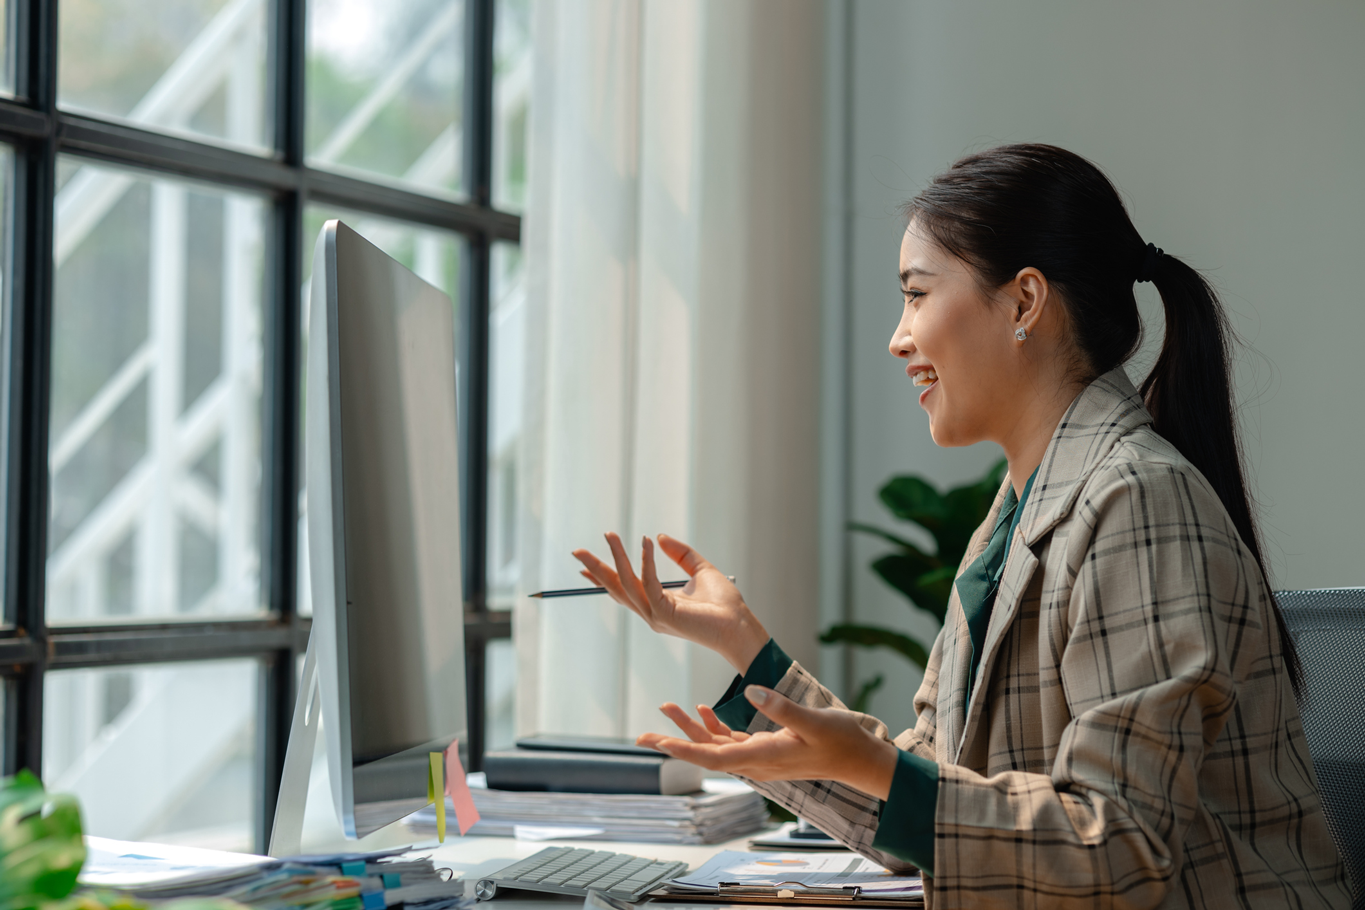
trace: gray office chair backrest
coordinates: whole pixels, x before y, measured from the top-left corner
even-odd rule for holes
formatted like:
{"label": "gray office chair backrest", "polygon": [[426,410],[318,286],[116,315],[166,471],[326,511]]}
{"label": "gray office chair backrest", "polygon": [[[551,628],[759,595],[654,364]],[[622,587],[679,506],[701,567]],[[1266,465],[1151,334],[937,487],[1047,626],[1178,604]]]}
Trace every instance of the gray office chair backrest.
{"label": "gray office chair backrest", "polygon": [[1356,908],[1365,907],[1365,587],[1281,592],[1276,593],[1302,663],[1305,686],[1300,698],[1305,733],[1316,770],[1328,826],[1345,862],[1354,890]]}

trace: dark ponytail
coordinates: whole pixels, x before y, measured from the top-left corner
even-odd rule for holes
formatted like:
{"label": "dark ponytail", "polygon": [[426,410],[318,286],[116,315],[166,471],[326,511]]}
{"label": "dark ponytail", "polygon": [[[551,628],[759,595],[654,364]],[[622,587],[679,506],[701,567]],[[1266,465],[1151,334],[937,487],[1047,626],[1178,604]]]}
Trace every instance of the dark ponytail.
{"label": "dark ponytail", "polygon": [[[1245,484],[1230,378],[1230,329],[1215,291],[1202,275],[1180,260],[1142,241],[1113,185],[1096,166],[1078,155],[1053,146],[1032,144],[1001,146],[960,159],[904,208],[909,220],[937,244],[972,267],[985,287],[1001,287],[1030,265],[1043,273],[1065,304],[1081,360],[1075,370],[1087,382],[1123,363],[1137,348],[1143,332],[1132,285],[1138,280],[1152,280],[1162,299],[1167,327],[1160,355],[1140,389],[1157,432],[1169,441],[1207,478],[1270,587],[1257,527]],[[1300,662],[1277,602],[1272,604],[1288,672],[1296,692],[1302,691]]]}

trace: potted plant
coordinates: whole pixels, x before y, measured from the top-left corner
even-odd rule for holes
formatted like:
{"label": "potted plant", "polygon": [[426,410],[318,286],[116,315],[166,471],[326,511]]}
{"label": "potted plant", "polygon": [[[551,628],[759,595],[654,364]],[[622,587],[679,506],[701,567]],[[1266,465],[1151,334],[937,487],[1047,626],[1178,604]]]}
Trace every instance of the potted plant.
{"label": "potted plant", "polygon": [[[943,623],[954,579],[973,532],[984,520],[1006,474],[1007,463],[1002,459],[977,481],[942,492],[918,475],[899,475],[891,478],[879,491],[879,498],[895,518],[921,526],[936,542],[933,554],[894,533],[872,525],[851,522],[848,529],[880,537],[894,549],[872,561],[871,568],[881,579],[906,597],[911,607],[932,615],[940,627]],[[899,632],[878,626],[844,623],[828,627],[818,638],[824,644],[845,644],[866,648],[886,647],[902,655],[923,669],[928,663],[927,645]],[[881,674],[862,683],[850,707],[864,712],[873,693],[884,683]]]}

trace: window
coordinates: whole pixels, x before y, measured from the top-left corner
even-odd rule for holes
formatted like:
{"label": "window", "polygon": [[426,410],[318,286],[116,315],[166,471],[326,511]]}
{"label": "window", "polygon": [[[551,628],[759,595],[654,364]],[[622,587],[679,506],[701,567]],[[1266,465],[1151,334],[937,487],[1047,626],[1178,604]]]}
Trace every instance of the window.
{"label": "window", "polygon": [[509,573],[516,565],[515,437],[521,414],[515,399],[527,113],[530,108],[530,15],[524,0],[26,0],[2,0],[7,41],[0,80],[0,293],[3,297],[3,581],[0,620],[0,762],[6,775],[26,766],[84,799],[90,833],[256,851],[266,847],[294,702],[296,671],[310,628],[300,553],[303,306],[313,241],[323,219],[338,216],[453,297],[457,312],[471,764],[478,767],[487,734],[499,743],[511,736]]}

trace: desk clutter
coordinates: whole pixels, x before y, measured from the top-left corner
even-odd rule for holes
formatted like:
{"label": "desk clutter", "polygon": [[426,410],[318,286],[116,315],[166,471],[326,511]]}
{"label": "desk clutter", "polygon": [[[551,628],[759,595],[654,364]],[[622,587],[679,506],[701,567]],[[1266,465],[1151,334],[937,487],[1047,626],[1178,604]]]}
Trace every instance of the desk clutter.
{"label": "desk clutter", "polygon": [[479,879],[474,891],[481,902],[510,892],[533,891],[589,897],[600,895],[632,902],[649,899],[735,903],[795,903],[914,910],[924,905],[923,881],[919,876],[898,876],[866,858],[845,853],[747,853],[723,850],[692,872],[685,863],[657,861],[626,854],[582,848],[550,847]]}
{"label": "desk clutter", "polygon": [[[519,738],[514,749],[487,752],[483,772],[468,774],[467,781],[481,820],[468,832],[472,835],[517,837],[522,840],[578,839],[678,844],[714,844],[763,829],[767,821],[766,801],[744,783],[731,779],[703,779],[702,769],[625,740],[582,736],[541,735]],[[423,834],[436,831],[436,807],[429,806],[405,820],[410,827]]]}
{"label": "desk clutter", "polygon": [[127,842],[87,836],[85,862],[78,877],[80,885],[143,901],[158,902],[190,897],[218,899],[220,909],[237,906],[259,910],[381,910],[402,905],[413,910],[457,910],[473,902],[465,897],[464,882],[435,867],[430,857],[396,856],[404,850],[305,856],[282,859],[166,845]]}
{"label": "desk clutter", "polygon": [[[677,844],[716,844],[763,829],[769,814],[763,797],[738,780],[704,779],[701,791],[679,795],[609,794],[489,790],[481,773],[468,775],[470,791],[481,818],[469,831],[471,835],[516,837],[523,840],[572,839]],[[435,807],[428,806],[405,820],[417,834],[432,834],[436,829]]]}
{"label": "desk clutter", "polygon": [[670,880],[649,895],[654,898],[731,903],[801,903],[862,907],[917,908],[924,904],[923,880],[919,875],[910,876],[896,875],[869,859],[844,852],[816,853],[751,853],[723,850],[695,870]]}

